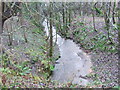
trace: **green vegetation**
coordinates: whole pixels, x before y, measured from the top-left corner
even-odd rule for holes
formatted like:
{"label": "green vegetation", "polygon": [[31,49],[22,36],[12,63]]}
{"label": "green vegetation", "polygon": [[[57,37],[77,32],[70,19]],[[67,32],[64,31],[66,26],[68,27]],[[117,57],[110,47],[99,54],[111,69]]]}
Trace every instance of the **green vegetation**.
{"label": "green vegetation", "polygon": [[[93,88],[106,86],[104,87],[110,87],[120,89],[120,86],[117,85],[116,77],[118,73],[117,67],[118,59],[117,55],[118,55],[117,51],[119,47],[118,44],[120,40],[118,39],[120,32],[118,31],[120,27],[119,3],[113,2],[76,2],[78,3],[72,2],[52,2],[48,3],[44,2],[29,2],[31,3],[25,2],[0,2],[0,14],[1,19],[0,24],[0,89],[13,88],[48,88],[46,87],[52,88],[56,87],[69,88]],[[55,69],[55,65],[60,65],[68,69],[68,65],[71,67],[73,66],[68,64],[70,60],[74,60],[75,69],[77,68],[77,63],[76,65],[75,59],[84,62],[80,64],[80,69],[85,68],[84,65],[86,65],[87,60],[86,58],[90,59],[92,64],[93,64],[92,69],[85,71],[89,73],[89,74],[85,76],[79,77],[78,72],[83,72],[79,70],[75,70],[75,72],[69,74],[75,74],[69,77],[73,79],[65,84],[56,81],[52,81],[52,76]],[[82,79],[80,85],[72,84],[75,78],[76,77],[90,81],[86,86],[82,86]],[[74,49],[74,45],[68,45],[71,47],[66,49],[64,48],[68,46],[67,42],[69,38],[73,43],[79,47],[81,51],[85,52],[85,55],[78,50]],[[61,39],[57,38],[59,42],[63,42],[62,45],[57,45],[54,41],[54,37],[53,34],[60,35]],[[68,57],[62,57],[62,52],[63,50]],[[66,63],[61,64],[60,59],[64,59]],[[66,73],[63,67],[64,71],[61,76],[67,73],[71,72],[71,70]],[[46,35],[46,28],[47,26],[49,35]],[[43,25],[43,23],[46,19],[46,25]],[[53,27],[56,29],[56,33],[54,33]],[[71,52],[75,50],[77,51],[71,54]],[[60,49],[63,44],[63,48],[64,50]],[[69,57],[69,48],[70,52],[71,57]],[[59,59],[59,63],[55,61]],[[109,78],[104,78],[107,76]],[[78,54],[81,53],[81,56]]]}

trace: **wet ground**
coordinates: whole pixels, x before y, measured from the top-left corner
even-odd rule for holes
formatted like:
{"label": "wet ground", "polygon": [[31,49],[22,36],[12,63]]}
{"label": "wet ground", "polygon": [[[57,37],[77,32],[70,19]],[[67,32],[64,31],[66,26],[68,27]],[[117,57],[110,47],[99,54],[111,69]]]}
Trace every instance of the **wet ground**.
{"label": "wet ground", "polygon": [[[67,39],[67,40],[63,38],[57,34],[57,40],[56,44],[57,43],[59,47],[60,53],[61,58],[56,61],[58,63],[55,66],[55,70],[53,72],[52,80],[58,81],[59,82],[63,84],[64,83],[72,82],[71,83],[73,84],[86,85],[90,82],[88,81],[90,80],[83,78],[91,72],[91,68],[92,64],[91,63],[90,56],[88,55],[80,49],[79,48],[72,40]],[[47,35],[49,34],[48,31],[47,24],[46,20],[43,22],[43,26],[45,26],[45,30]],[[54,43],[56,39],[56,31],[54,27],[53,28],[53,39]]]}

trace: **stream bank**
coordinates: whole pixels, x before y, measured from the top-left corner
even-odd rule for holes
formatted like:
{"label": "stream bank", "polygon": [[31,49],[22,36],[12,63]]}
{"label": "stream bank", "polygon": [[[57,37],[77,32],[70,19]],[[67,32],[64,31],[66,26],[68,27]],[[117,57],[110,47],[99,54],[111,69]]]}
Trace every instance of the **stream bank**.
{"label": "stream bank", "polygon": [[[69,38],[75,42],[80,48],[81,49],[85,52],[91,56],[91,61],[93,65],[92,66],[92,70],[93,72],[89,75],[88,76],[91,80],[92,78],[92,85],[95,85],[95,87],[111,87],[118,86],[118,55],[117,51],[115,51],[116,46],[114,45],[105,44],[103,45],[101,44],[104,43],[106,41],[107,43],[106,39],[103,39],[103,41],[100,37],[100,40],[98,36],[103,37],[107,36],[107,32],[105,28],[104,19],[100,17],[95,17],[96,27],[97,32],[95,32],[92,26],[91,20],[92,22],[92,17],[83,16],[81,17],[77,16],[79,17],[74,18],[74,19],[71,23],[71,25],[68,30],[68,34],[65,35],[67,35],[66,38]],[[114,33],[111,33],[114,35],[110,38],[112,38],[113,42],[118,44],[117,35],[117,30],[112,26],[110,30],[111,32],[113,28],[114,29]],[[109,48],[107,49],[112,51],[108,51],[102,50],[102,47],[105,48],[103,47]],[[95,44],[101,45],[102,45],[100,48],[100,46],[96,46],[98,47],[94,49]],[[83,20],[84,17],[84,22]],[[61,33],[60,31],[59,33]],[[94,39],[91,39],[92,38]]]}
{"label": "stream bank", "polygon": [[[89,82],[90,80],[83,78],[87,75],[91,73],[91,68],[92,64],[90,58],[90,56],[88,55],[80,49],[79,48],[72,40],[62,38],[58,33],[56,37],[56,30],[53,26],[52,31],[53,29],[53,41],[55,44],[56,38],[57,36],[57,40],[56,44],[58,45],[60,52],[60,56],[61,56],[57,61],[56,60],[57,64],[55,64],[55,68],[53,72],[52,79],[53,80],[63,84],[68,84],[66,83],[71,82],[71,84],[76,84],[86,86]],[[43,26],[45,26],[46,35],[49,35],[48,30],[49,30],[47,26],[47,20],[45,19],[44,23],[43,21]]]}

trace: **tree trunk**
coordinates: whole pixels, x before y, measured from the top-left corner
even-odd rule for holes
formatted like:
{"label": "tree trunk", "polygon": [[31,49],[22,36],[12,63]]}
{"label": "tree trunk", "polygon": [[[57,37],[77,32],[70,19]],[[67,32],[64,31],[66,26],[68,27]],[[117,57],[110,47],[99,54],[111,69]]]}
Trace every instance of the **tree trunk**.
{"label": "tree trunk", "polygon": [[115,23],[115,19],[114,14],[115,16],[115,10],[116,2],[114,2],[112,14],[112,20],[114,25]]}
{"label": "tree trunk", "polygon": [[[103,2],[103,7],[104,7],[103,13],[104,12],[104,20],[105,20],[106,27],[108,34],[107,36],[108,36],[108,39],[110,41],[110,44],[113,44],[111,38],[110,38],[110,32],[109,29],[110,29],[110,6],[111,6],[111,3],[110,3],[109,8],[107,7],[107,5],[105,5],[105,2]],[[107,9],[108,8],[108,9]]]}
{"label": "tree trunk", "polygon": [[50,9],[49,7],[50,11],[50,14],[49,12],[50,18],[50,22],[49,20],[50,24],[50,33],[49,31],[50,35],[49,33],[50,37],[50,41],[49,54],[50,59],[52,57],[53,49],[53,41],[52,28],[52,22],[53,24],[52,17],[52,3],[50,1]]}
{"label": "tree trunk", "polygon": [[119,59],[120,57],[120,0],[118,3],[118,40],[119,42],[118,49]]}
{"label": "tree trunk", "polygon": [[80,17],[82,14],[82,6],[80,1],[80,6],[79,11]]}
{"label": "tree trunk", "polygon": [[109,2],[109,4],[108,15],[110,18],[111,10],[111,2]]}
{"label": "tree trunk", "polygon": [[65,6],[63,1],[62,5],[63,9],[62,10],[62,17],[63,21],[62,19],[63,23],[63,27],[61,33],[62,34],[64,35],[64,31],[65,21]]}
{"label": "tree trunk", "polygon": [[20,24],[23,25],[23,22],[24,18],[23,20],[22,8],[22,3],[19,3],[19,15],[18,15],[20,19]]}
{"label": "tree trunk", "polygon": [[62,3],[63,10],[62,10],[63,22],[63,26],[65,23],[65,16],[64,7],[64,3]]}
{"label": "tree trunk", "polygon": [[58,14],[59,24],[59,31],[63,32],[62,31],[62,25],[61,20],[59,15]]}
{"label": "tree trunk", "polygon": [[[68,24],[67,20],[68,21],[67,9],[67,3],[66,6],[66,13],[65,11],[66,15],[66,24],[65,29],[67,28],[67,22]],[[67,30],[65,30],[65,31],[66,31]]]}
{"label": "tree trunk", "polygon": [[104,1],[103,4],[104,10],[103,8],[104,18],[107,30],[109,30],[109,24],[110,20],[109,19],[110,13],[110,9],[107,10],[106,7],[107,7]]}
{"label": "tree trunk", "polygon": [[2,26],[2,2],[0,2],[0,35],[3,31]]}
{"label": "tree trunk", "polygon": [[71,24],[71,10],[69,6],[69,27]]}
{"label": "tree trunk", "polygon": [[92,10],[93,22],[94,31],[98,32],[97,31],[95,25],[95,19],[94,14],[94,10]]}

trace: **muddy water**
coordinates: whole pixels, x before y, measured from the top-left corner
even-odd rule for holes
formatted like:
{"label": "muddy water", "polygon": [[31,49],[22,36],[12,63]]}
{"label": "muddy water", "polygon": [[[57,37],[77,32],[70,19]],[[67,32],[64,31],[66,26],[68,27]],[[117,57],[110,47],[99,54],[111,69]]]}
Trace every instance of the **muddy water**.
{"label": "muddy water", "polygon": [[[85,78],[83,78],[91,72],[91,68],[90,67],[92,66],[90,58],[90,56],[88,55],[80,49],[79,48],[72,40],[66,40],[60,36],[61,35],[56,34],[56,31],[54,27],[53,28],[53,42],[55,42],[57,37],[57,42],[56,42],[59,47],[61,58],[60,58],[56,61],[59,62],[55,65],[55,69],[53,73],[52,80],[58,81],[58,82],[63,84],[64,83],[72,82],[72,84],[86,85],[89,83],[89,80]],[[47,26],[47,22],[45,18],[45,22],[44,20],[43,24],[45,27],[46,35],[49,35],[48,27]]]}

